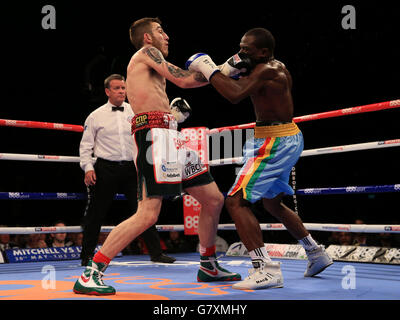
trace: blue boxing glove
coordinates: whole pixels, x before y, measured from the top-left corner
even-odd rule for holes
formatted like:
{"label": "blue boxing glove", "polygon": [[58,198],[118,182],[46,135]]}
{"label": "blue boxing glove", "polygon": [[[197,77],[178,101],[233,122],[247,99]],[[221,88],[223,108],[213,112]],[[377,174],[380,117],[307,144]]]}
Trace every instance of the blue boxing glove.
{"label": "blue boxing glove", "polygon": [[220,71],[218,67],[217,66],[207,54],[203,53],[197,53],[189,58],[186,63],[185,66],[188,70],[202,73],[209,82],[211,78],[215,73]]}
{"label": "blue boxing glove", "polygon": [[250,72],[253,67],[253,66],[250,59],[248,58],[246,54],[242,53],[239,53],[234,55],[230,58],[222,65],[219,67],[222,74],[232,78],[237,79],[242,75],[247,74]]}
{"label": "blue boxing glove", "polygon": [[174,99],[173,99],[171,103],[170,104],[171,112],[176,119],[178,123],[182,123],[183,122],[191,115],[192,111],[191,107],[190,106],[186,101],[185,99],[179,97]]}

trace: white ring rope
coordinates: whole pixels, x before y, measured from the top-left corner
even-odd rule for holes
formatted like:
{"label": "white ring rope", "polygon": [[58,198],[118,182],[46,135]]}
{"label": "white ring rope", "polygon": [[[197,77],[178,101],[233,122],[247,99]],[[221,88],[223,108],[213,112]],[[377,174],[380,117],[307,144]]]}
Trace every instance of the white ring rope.
{"label": "white ring rope", "polygon": [[[303,151],[300,157],[314,156],[317,155],[330,154],[346,152],[366,150],[400,146],[400,139],[396,139],[392,140],[380,141],[372,142],[355,144],[339,146],[321,148],[306,150]],[[213,160],[208,161],[210,166],[216,166],[228,164],[239,164],[243,163],[243,157],[237,157],[233,158],[229,158]]]}
{"label": "white ring rope", "polygon": [[[400,146],[400,139],[395,139],[391,140],[379,141],[355,144],[320,148],[305,150],[302,152],[301,157],[312,156],[317,155],[338,153],[354,151],[377,149]],[[63,162],[79,163],[80,159],[79,157],[69,156],[45,155],[22,154],[4,153],[0,153],[0,160],[34,161]],[[238,157],[234,158],[229,158],[213,160],[208,161],[210,166],[214,166],[237,163],[241,163],[243,161],[243,157]]]}
{"label": "white ring rope", "polygon": [[[355,224],[331,224],[309,223],[304,223],[305,228],[311,231],[342,232],[369,233],[400,233],[400,225],[391,225],[387,224],[377,225]],[[69,226],[65,227],[4,227],[0,228],[0,234],[22,234],[45,233],[77,233],[82,232],[82,228],[79,226]],[[261,230],[268,231],[275,231],[286,230],[283,224],[277,223],[260,223]],[[184,225],[156,225],[157,231],[184,231]],[[234,224],[218,224],[218,230],[237,230]],[[103,226],[100,232],[112,232],[110,231],[116,227],[113,226]]]}

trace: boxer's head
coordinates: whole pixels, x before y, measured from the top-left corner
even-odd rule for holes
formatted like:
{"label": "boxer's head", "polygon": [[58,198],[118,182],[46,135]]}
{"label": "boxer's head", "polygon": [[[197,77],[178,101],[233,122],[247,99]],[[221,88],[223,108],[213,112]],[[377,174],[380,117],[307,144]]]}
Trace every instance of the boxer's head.
{"label": "boxer's head", "polygon": [[161,26],[161,22],[159,18],[143,18],[134,22],[131,26],[129,31],[130,33],[130,39],[132,43],[135,47],[138,50],[147,44],[151,45],[155,47],[161,51],[164,57],[168,57],[168,42],[169,38],[162,28]]}
{"label": "boxer's head", "polygon": [[272,34],[267,30],[263,28],[255,28],[246,32],[242,38],[240,44],[240,52],[244,54],[251,60],[253,64],[264,63],[268,61],[273,58],[274,54],[275,44],[275,40]]}

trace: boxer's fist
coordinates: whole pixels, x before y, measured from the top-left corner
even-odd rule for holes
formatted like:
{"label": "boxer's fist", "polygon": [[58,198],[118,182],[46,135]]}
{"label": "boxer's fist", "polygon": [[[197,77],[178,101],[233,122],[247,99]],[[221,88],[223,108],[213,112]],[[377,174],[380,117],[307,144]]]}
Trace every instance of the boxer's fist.
{"label": "boxer's fist", "polygon": [[229,77],[236,79],[238,79],[241,74],[245,74],[248,73],[252,69],[252,65],[251,61],[245,54],[241,53],[237,53],[226,61],[223,65],[220,66],[220,69],[221,73]]}
{"label": "boxer's fist", "polygon": [[171,112],[174,116],[179,124],[183,122],[191,115],[192,111],[191,107],[190,106],[185,99],[178,97],[173,100],[170,104]]}
{"label": "boxer's fist", "polygon": [[209,82],[211,80],[210,79],[215,73],[220,71],[218,67],[216,65],[208,55],[203,53],[197,53],[189,58],[186,63],[185,65],[186,69],[202,73]]}

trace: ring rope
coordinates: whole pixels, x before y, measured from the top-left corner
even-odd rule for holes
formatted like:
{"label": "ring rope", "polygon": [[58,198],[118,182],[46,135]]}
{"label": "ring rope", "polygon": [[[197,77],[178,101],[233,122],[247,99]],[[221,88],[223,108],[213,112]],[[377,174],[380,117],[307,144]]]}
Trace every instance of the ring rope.
{"label": "ring rope", "polygon": [[[351,224],[331,224],[309,223],[304,223],[305,228],[311,231],[340,232],[369,233],[400,233],[400,225],[380,224],[382,225]],[[0,234],[22,234],[45,233],[78,233],[83,231],[81,226],[67,226],[65,227],[4,227],[0,228]],[[260,226],[262,231],[279,231],[286,230],[283,224],[279,223],[261,223]],[[184,225],[156,225],[157,231],[184,231]],[[235,224],[218,224],[218,230],[236,230]],[[111,232],[116,226],[103,226],[100,232]]]}
{"label": "ring rope", "polygon": [[[317,155],[338,153],[345,152],[365,150],[375,149],[400,146],[400,139],[393,139],[391,140],[379,141],[355,144],[320,148],[312,149],[303,151],[300,157],[312,156]],[[80,158],[75,156],[42,155],[26,154],[0,153],[0,160],[34,161],[63,162],[75,162],[79,164]],[[243,157],[236,157],[234,158],[229,158],[213,160],[209,160],[209,166],[216,166],[235,163],[240,164],[243,162]],[[94,162],[97,158],[93,158]]]}
{"label": "ring rope", "polygon": [[83,132],[84,127],[80,125],[66,124],[46,122],[30,121],[18,120],[0,119],[0,126],[20,127],[25,128],[35,128],[44,129],[59,130],[79,132]]}
{"label": "ring rope", "polygon": [[[343,116],[353,114],[358,114],[368,112],[378,111],[387,109],[396,108],[400,107],[400,99],[396,99],[398,100],[393,100],[384,102],[348,108],[331,111],[301,116],[292,118],[295,123],[301,122],[329,118]],[[250,123],[232,126],[228,126],[219,128],[212,129],[207,132],[210,134],[215,134],[225,130],[230,130],[251,129],[255,127],[255,122]]]}
{"label": "ring rope", "polygon": [[[308,115],[293,118],[293,122],[299,122],[322,119],[382,110],[392,108],[396,108],[400,106],[400,100],[394,100],[385,102],[343,109]],[[400,233],[400,225],[371,225],[327,224],[304,223],[305,227],[311,231],[329,231],[383,233]],[[361,150],[398,146],[400,143],[400,139],[364,143],[353,145],[307,150],[303,151],[301,156],[305,156]],[[299,195],[304,190],[304,194],[333,194],[334,192],[349,193],[374,192],[384,192],[399,191],[399,185],[385,186],[350,187],[338,188],[311,188],[296,191]],[[82,132],[83,126],[54,123],[0,119],[0,126],[5,126],[48,129]],[[22,227],[0,228],[0,234],[58,233],[65,232],[82,232],[82,228],[78,226],[72,227]],[[0,159],[5,160],[44,161],[79,162],[79,157],[45,155],[3,154],[0,153]],[[254,128],[255,123],[225,127],[208,130],[208,134],[218,133],[225,130],[250,129]],[[156,225],[158,231],[184,231],[184,225]],[[260,224],[261,230],[287,230],[282,224]],[[242,157],[238,158],[216,160],[210,161],[210,165],[230,164],[238,161],[242,161]],[[235,224],[221,224],[217,226],[219,230],[235,230]],[[101,227],[101,232],[110,232],[114,227]],[[20,194],[25,195],[28,193],[10,193],[15,195]],[[63,195],[66,200],[65,193],[57,193],[57,195]],[[373,187],[375,191],[371,191]]]}
{"label": "ring rope", "polygon": [[[300,195],[322,195],[345,194],[379,193],[400,192],[400,184],[395,184],[393,185],[384,185],[362,186],[348,186],[344,187],[322,188],[312,188],[298,189],[295,194]],[[0,192],[0,200],[87,200],[87,195],[83,193],[64,193],[60,192],[56,193],[41,193],[19,192]],[[116,194],[113,200],[127,200],[124,194]]]}
{"label": "ring rope", "polygon": [[[347,145],[338,146],[321,148],[312,149],[308,150],[304,150],[300,156],[301,157],[329,154],[340,153],[345,152],[366,150],[377,149],[391,147],[396,147],[400,146],[400,139],[392,139],[394,140],[379,141],[363,143]],[[243,157],[236,157],[232,158],[229,158],[213,160],[208,161],[210,166],[216,166],[228,164],[242,164],[244,159]],[[1,153],[0,156],[1,159]]]}
{"label": "ring rope", "polygon": [[[301,116],[293,118],[294,123],[322,119],[342,116],[346,115],[377,111],[400,107],[400,99],[354,107],[325,112]],[[44,122],[18,120],[0,119],[0,126],[47,129],[71,131],[78,132],[83,132],[84,128],[80,125],[67,124]],[[254,128],[255,122],[252,123],[218,128],[209,130],[208,133],[213,134],[226,130],[233,130]]]}
{"label": "ring rope", "polygon": [[[33,161],[54,162],[65,162],[78,163],[80,162],[80,158],[76,156],[70,156],[48,155],[44,155],[24,154],[4,153],[0,153],[0,160],[6,160],[27,161]],[[93,158],[94,162],[97,158]]]}
{"label": "ring rope", "polygon": [[394,185],[390,185],[368,186],[349,186],[345,187],[323,188],[311,188],[301,189],[297,190],[296,195],[321,195],[344,194],[349,194],[372,193],[383,193],[396,192],[400,192],[400,184],[396,184]]}

